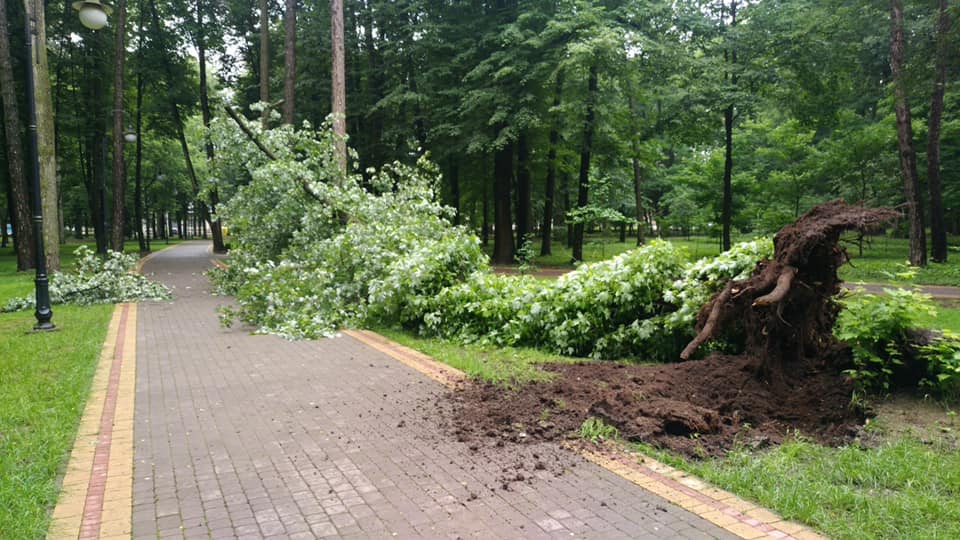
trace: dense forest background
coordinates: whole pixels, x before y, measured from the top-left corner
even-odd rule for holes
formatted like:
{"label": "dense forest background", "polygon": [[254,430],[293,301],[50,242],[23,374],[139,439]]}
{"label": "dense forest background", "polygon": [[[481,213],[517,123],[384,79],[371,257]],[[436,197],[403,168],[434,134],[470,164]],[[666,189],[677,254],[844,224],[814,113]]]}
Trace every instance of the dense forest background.
{"label": "dense forest background", "polygon": [[[52,243],[93,235],[102,251],[135,236],[147,250],[151,238],[186,234],[206,219],[220,242],[216,208],[248,179],[242,164],[224,161],[207,130],[236,111],[266,130],[288,124],[320,129],[332,108],[332,4],[343,8],[347,134],[360,172],[394,160],[413,162],[426,153],[442,170],[444,199],[491,248],[494,262],[510,263],[525,240],[538,239],[541,253],[550,253],[552,242],[567,242],[579,259],[585,229],[621,225],[641,243],[647,235],[709,235],[728,247],[732,236],[773,232],[818,202],[835,199],[901,208],[905,217],[891,232],[911,238],[913,263],[947,259],[946,235],[960,232],[960,7],[945,0],[801,0],[563,1],[276,0],[119,0],[107,28],[96,32],[82,28],[69,2],[46,2],[43,23],[52,124],[40,154],[55,156],[56,178],[46,178],[45,197],[54,196]],[[0,75],[5,122],[0,219],[26,238],[30,217],[20,212],[30,170],[26,143],[24,12],[37,4],[2,1]],[[23,269],[31,266],[31,242],[17,242]]]}

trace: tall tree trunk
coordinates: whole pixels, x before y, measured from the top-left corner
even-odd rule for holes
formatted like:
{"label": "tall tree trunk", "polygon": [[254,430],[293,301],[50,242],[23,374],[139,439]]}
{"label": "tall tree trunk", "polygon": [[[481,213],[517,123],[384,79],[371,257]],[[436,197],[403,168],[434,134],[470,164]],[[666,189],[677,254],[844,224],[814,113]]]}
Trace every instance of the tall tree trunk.
{"label": "tall tree trunk", "polygon": [[531,214],[531,182],[529,164],[529,148],[527,131],[522,131],[519,136],[517,143],[517,206],[516,213],[517,235],[516,247],[520,248],[527,242],[532,231]]}
{"label": "tall tree trunk", "polygon": [[947,241],[940,170],[940,138],[945,92],[950,23],[946,0],[939,0],[939,17],[936,36],[935,69],[934,89],[932,93],[928,126],[927,153],[927,177],[930,200],[931,222],[931,257],[934,262],[943,263],[947,261]]}
{"label": "tall tree trunk", "polygon": [[[200,101],[203,125],[205,129],[209,130],[211,119],[211,112],[209,102],[209,95],[206,70],[206,45],[204,19],[205,5],[202,0],[197,0],[197,27],[198,31],[197,42],[200,77]],[[216,215],[219,197],[216,185],[210,190],[210,211],[209,220],[213,242],[213,250],[217,253],[225,253],[226,249],[223,238],[221,222]],[[214,146],[210,139],[206,138],[205,146],[206,158],[212,168],[215,160]]]}
{"label": "tall tree trunk", "polygon": [[639,142],[636,135],[639,131],[636,126],[637,122],[637,113],[635,99],[631,88],[628,85],[628,106],[630,111],[634,134],[631,138],[631,148],[632,154],[631,158],[633,175],[633,184],[635,200],[635,217],[637,224],[636,245],[641,246],[645,240],[644,236],[643,217],[642,170],[639,157]]}
{"label": "tall tree trunk", "polygon": [[16,236],[17,270],[22,271],[34,268],[34,245],[29,198],[29,184],[25,173],[21,142],[21,125],[15,87],[10,48],[10,37],[7,16],[6,0],[0,0],[0,97],[2,97],[8,176],[11,206],[10,212]]}
{"label": "tall tree trunk", "polygon": [[917,172],[916,155],[914,150],[910,108],[908,103],[903,71],[904,54],[903,43],[903,0],[891,0],[891,68],[893,80],[899,154],[909,221],[910,240],[909,261],[913,266],[926,266],[925,234],[922,203],[920,197],[920,186]]}
{"label": "tall tree trunk", "polygon": [[332,64],[331,82],[332,86],[332,100],[333,126],[336,137],[336,149],[341,172],[346,173],[347,167],[346,132],[346,97],[345,74],[345,54],[343,5],[342,0],[331,0],[330,4],[331,14]]}
{"label": "tall tree trunk", "polygon": [[26,14],[28,18],[33,17],[35,22],[36,36],[31,65],[33,74],[36,100],[36,125],[39,153],[39,169],[43,222],[43,233],[46,269],[50,273],[60,268],[59,249],[59,200],[55,146],[52,98],[46,47],[45,17],[42,3],[34,13],[35,0],[24,0]]}
{"label": "tall tree trunk", "polygon": [[482,245],[485,247],[489,245],[490,228],[489,217],[489,205],[490,193],[489,184],[485,183],[482,194],[482,201],[481,210],[482,214],[481,223],[481,237]]}
{"label": "tall tree trunk", "polygon": [[143,38],[145,34],[145,11],[141,1],[139,6],[138,34],[139,38],[136,67],[136,130],[135,183],[134,203],[135,219],[135,229],[140,253],[145,253],[149,251],[149,245],[145,237],[143,225],[144,211],[144,205],[142,183],[142,159],[143,155],[142,120],[142,108],[144,83],[143,76],[143,53],[144,47]]}
{"label": "tall tree trunk", "polygon": [[495,151],[494,161],[494,241],[493,264],[513,264],[514,250],[512,227],[513,225],[510,207],[511,203],[511,183],[513,171],[513,144],[512,142]]}
{"label": "tall tree trunk", "polygon": [[110,246],[112,250],[122,253],[125,233],[124,221],[126,174],[124,159],[124,71],[126,51],[125,46],[125,29],[126,19],[125,0],[118,0],[116,6],[116,19],[114,49],[114,88],[112,150],[113,202],[112,227],[110,237]]}
{"label": "tall tree trunk", "polygon": [[552,107],[553,113],[552,125],[549,135],[549,147],[547,161],[547,170],[545,186],[544,207],[543,221],[541,227],[541,244],[540,255],[543,256],[552,254],[552,231],[554,208],[554,202],[556,195],[556,169],[557,149],[559,142],[559,133],[561,118],[558,111],[561,101],[564,73],[560,70],[557,74],[554,87],[554,94]]}
{"label": "tall tree trunk", "polygon": [[[731,249],[732,206],[733,134],[733,126],[735,118],[735,105],[731,102],[724,110],[724,130],[725,152],[723,183],[723,194],[721,214],[722,232],[721,246],[723,251]],[[737,26],[737,2],[733,1],[731,5],[731,19],[730,26]],[[727,57],[730,63],[734,65],[737,63],[737,53],[735,49],[731,49]],[[728,75],[731,86],[736,87],[738,80],[737,75],[731,70]]]}
{"label": "tall tree trunk", "polygon": [[455,225],[460,225],[462,220],[461,213],[461,194],[459,178],[459,166],[455,158],[451,158],[450,171],[448,177],[450,182],[451,202],[453,208],[455,212],[454,214],[453,221]]}
{"label": "tall tree trunk", "polygon": [[296,32],[297,0],[285,0],[284,25],[284,75],[283,94],[284,100],[282,108],[282,120],[284,124],[292,125],[294,123],[295,101],[296,61]]}
{"label": "tall tree trunk", "polygon": [[[145,239],[143,227],[143,201],[142,178],[142,159],[143,155],[142,138],[142,102],[144,82],[139,65],[136,80],[136,104],[137,110],[135,118],[137,139],[136,144],[135,169],[135,191],[134,195],[135,223],[135,232],[138,240],[139,252],[144,253],[149,250]],[[141,33],[143,28],[142,19],[141,20]]]}
{"label": "tall tree trunk", "polygon": [[259,98],[264,107],[261,113],[261,128],[267,129],[270,109],[268,108],[269,98],[269,19],[268,0],[259,0],[259,29],[260,33],[259,64]]}
{"label": "tall tree trunk", "polygon": [[[588,203],[589,176],[595,118],[596,95],[598,91],[598,69],[596,64],[590,66],[589,74],[586,117],[584,124],[583,139],[580,158],[580,166],[578,180],[578,191],[577,208],[585,208]],[[574,224],[572,254],[573,261],[583,261],[584,222]]]}

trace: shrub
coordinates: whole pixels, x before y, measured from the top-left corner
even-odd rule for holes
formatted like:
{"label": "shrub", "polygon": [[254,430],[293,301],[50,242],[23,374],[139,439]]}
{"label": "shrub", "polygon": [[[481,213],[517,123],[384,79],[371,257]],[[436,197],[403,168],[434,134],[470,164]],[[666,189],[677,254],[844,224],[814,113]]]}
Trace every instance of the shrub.
{"label": "shrub", "polygon": [[[101,258],[86,246],[80,246],[74,252],[76,256],[75,267],[72,273],[55,273],[51,276],[49,287],[51,304],[67,304],[84,305],[167,299],[170,295],[165,286],[134,272],[137,261],[137,256],[107,250],[106,257]],[[2,311],[15,311],[35,308],[35,297],[31,296],[11,299],[4,307]]]}
{"label": "shrub", "polygon": [[834,336],[850,345],[853,355],[853,367],[846,372],[862,389],[870,391],[887,391],[894,380],[895,372],[904,370],[904,352],[908,351],[910,330],[915,328],[921,316],[936,316],[936,310],[929,295],[902,289],[884,289],[884,295],[867,294],[860,291],[846,299],[834,330]]}

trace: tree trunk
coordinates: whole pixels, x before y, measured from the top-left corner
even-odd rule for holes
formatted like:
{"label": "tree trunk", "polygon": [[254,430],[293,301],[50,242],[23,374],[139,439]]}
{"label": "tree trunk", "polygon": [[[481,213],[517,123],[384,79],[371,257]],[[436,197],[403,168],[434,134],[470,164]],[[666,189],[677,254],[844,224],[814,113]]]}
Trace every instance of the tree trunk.
{"label": "tree trunk", "polygon": [[454,210],[455,211],[453,219],[454,225],[460,225],[462,221],[461,212],[461,194],[459,178],[459,166],[455,158],[451,160],[450,172],[448,176],[450,182],[451,198],[451,203]]}
{"label": "tree trunk", "polygon": [[124,160],[124,69],[126,52],[125,45],[125,27],[126,19],[125,0],[118,0],[116,6],[116,21],[114,47],[114,89],[112,150],[113,202],[112,225],[110,237],[110,247],[113,251],[122,252],[124,240],[124,223],[126,172]]}
{"label": "tree trunk", "polygon": [[552,254],[552,229],[554,209],[554,200],[556,196],[556,169],[557,149],[559,142],[559,133],[561,118],[558,112],[561,100],[564,75],[562,71],[557,74],[554,87],[553,110],[553,120],[549,136],[549,147],[547,161],[547,172],[545,186],[544,211],[541,229],[541,244],[540,255],[543,256]]}
{"label": "tree trunk", "polygon": [[[21,143],[21,125],[15,87],[10,48],[10,37],[6,11],[6,0],[0,0],[0,97],[2,97],[8,176],[11,206],[9,210],[16,236],[17,270],[24,271],[34,267],[34,245],[29,198],[29,186],[24,167],[25,163]],[[5,225],[0,224],[6,231]]]}
{"label": "tree trunk", "polygon": [[509,143],[495,152],[494,175],[494,241],[493,264],[513,264],[514,251],[511,212],[511,183],[513,171],[513,143]]}
{"label": "tree trunk", "polygon": [[520,248],[527,242],[531,232],[531,183],[529,165],[529,154],[528,135],[525,131],[520,134],[517,143],[517,207],[516,212],[517,234],[516,246]]}
{"label": "tree trunk", "polygon": [[[204,5],[202,0],[197,0],[197,25],[198,31],[197,44],[199,61],[200,81],[200,100],[203,124],[205,129],[209,130],[211,119],[211,112],[209,102],[209,96],[206,71],[206,45],[204,19]],[[219,198],[218,192],[215,186],[210,190],[210,212],[209,219],[213,243],[213,249],[215,253],[226,253],[223,237],[221,223],[216,214]],[[213,142],[207,137],[205,144],[206,159],[212,168],[215,158]]]}
{"label": "tree trunk", "polygon": [[268,108],[269,98],[269,19],[268,0],[259,0],[259,17],[260,45],[259,52],[260,56],[259,61],[259,98],[264,107],[261,113],[261,128],[267,129],[270,109]]}
{"label": "tree trunk", "polygon": [[643,220],[642,171],[639,156],[639,145],[636,134],[640,131],[636,127],[637,114],[635,101],[632,89],[628,86],[628,105],[633,123],[633,130],[635,135],[631,139],[631,146],[632,154],[631,158],[633,174],[633,184],[635,200],[635,217],[637,224],[636,245],[640,246],[645,242],[644,233]]}
{"label": "tree trunk", "polygon": [[481,237],[482,245],[485,247],[489,245],[490,228],[489,217],[489,188],[486,182],[483,189],[481,210],[482,214],[481,223]]}
{"label": "tree trunk", "polygon": [[294,122],[295,100],[296,60],[296,30],[297,0],[285,0],[284,25],[284,82],[283,86],[284,98],[282,109],[282,122],[291,126]]}
{"label": "tree trunk", "polygon": [[144,82],[142,74],[143,66],[143,37],[145,33],[144,12],[143,7],[139,10],[138,33],[139,37],[136,82],[136,130],[135,183],[134,203],[135,217],[135,229],[140,253],[145,253],[149,251],[149,246],[146,240],[143,226],[144,208],[142,178],[143,141],[142,134],[142,109]]}
{"label": "tree trunk", "polygon": [[333,126],[336,137],[336,149],[341,172],[346,173],[347,167],[346,128],[346,98],[345,75],[345,54],[343,5],[342,0],[331,0],[330,4],[331,14],[332,64],[331,80],[332,88],[332,102]]}
{"label": "tree trunk", "polygon": [[[580,158],[580,165],[578,181],[578,193],[577,208],[587,207],[588,201],[589,176],[592,145],[594,131],[596,95],[598,90],[598,69],[595,64],[590,66],[588,85],[587,108],[583,134],[583,143]],[[572,255],[573,261],[583,261],[584,222],[574,224]]]}
{"label": "tree trunk", "polygon": [[34,43],[41,46],[33,46],[34,57],[32,65],[35,86],[37,133],[39,153],[39,167],[43,222],[43,233],[46,269],[50,273],[60,268],[59,249],[59,241],[60,237],[57,174],[52,99],[47,56],[44,10],[39,8],[34,14],[34,0],[23,0],[28,18],[32,15],[35,21],[37,35]]}
{"label": "tree trunk", "polygon": [[913,266],[926,266],[925,234],[922,204],[920,198],[920,191],[915,152],[912,139],[911,113],[908,103],[903,71],[904,54],[903,45],[903,0],[891,0],[891,68],[893,81],[899,154],[909,221],[910,238],[909,261]]}
{"label": "tree trunk", "polygon": [[934,89],[932,93],[928,126],[927,153],[927,180],[930,199],[931,225],[931,257],[934,262],[943,263],[947,262],[947,241],[944,212],[942,186],[940,172],[940,137],[943,112],[946,77],[950,23],[946,0],[939,0],[939,17],[936,36],[935,71]]}
{"label": "tree trunk", "polygon": [[[735,118],[735,105],[731,102],[724,110],[724,130],[725,152],[721,217],[722,231],[721,246],[723,251],[731,249],[732,207],[732,181],[733,159],[732,149],[733,141],[733,126]],[[731,3],[731,19],[730,26],[735,26],[737,22],[737,1]],[[736,87],[738,80],[737,75],[731,71],[728,75],[731,86]],[[735,49],[730,51],[728,58],[731,64],[737,64],[737,54]]]}

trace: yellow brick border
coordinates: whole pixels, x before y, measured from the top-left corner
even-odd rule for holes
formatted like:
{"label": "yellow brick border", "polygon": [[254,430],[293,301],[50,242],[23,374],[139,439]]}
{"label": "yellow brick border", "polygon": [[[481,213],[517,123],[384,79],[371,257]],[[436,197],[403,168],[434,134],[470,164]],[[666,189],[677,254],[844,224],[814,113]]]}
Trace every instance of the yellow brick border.
{"label": "yellow brick border", "polygon": [[[137,304],[118,304],[115,308],[102,349],[88,398],[66,470],[57,504],[53,512],[47,539],[76,539],[80,536],[89,487],[94,470],[94,457],[100,437],[101,420],[108,394],[111,371],[118,345],[122,344],[122,355],[113,421],[113,430],[111,439],[106,481],[99,520],[99,538],[130,538],[131,533],[133,463],[133,437],[135,394]],[[126,309],[126,320],[122,335],[120,331],[122,315]]]}
{"label": "yellow brick border", "polygon": [[[633,451],[620,444],[610,443],[600,446],[587,443],[573,443],[563,445],[593,463],[671,502],[744,539],[771,538],[809,540],[818,540],[825,538],[805,526],[784,520],[776,514],[730,493],[712,486],[706,482],[651,458]],[[422,353],[396,343],[381,335],[367,330],[345,330],[341,332],[391,357],[452,389],[467,379],[465,374]]]}

